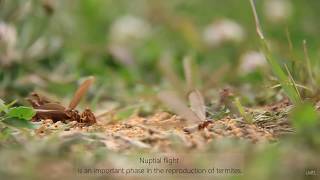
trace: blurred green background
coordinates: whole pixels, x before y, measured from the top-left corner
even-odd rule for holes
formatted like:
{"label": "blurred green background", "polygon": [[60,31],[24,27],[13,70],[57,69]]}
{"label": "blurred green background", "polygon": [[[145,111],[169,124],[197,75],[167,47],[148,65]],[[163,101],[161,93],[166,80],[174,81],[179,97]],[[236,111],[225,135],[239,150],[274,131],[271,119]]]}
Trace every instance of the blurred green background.
{"label": "blurred green background", "polygon": [[[283,99],[283,92],[260,50],[260,45],[249,0],[105,0],[0,0],[0,98],[7,103],[19,99],[17,105],[26,104],[24,98],[34,91],[59,100],[66,104],[72,97],[74,92],[84,77],[92,75],[97,79],[81,106],[90,106],[94,111],[107,109],[106,103],[113,102],[120,104],[123,108],[118,114],[126,119],[141,103],[147,103],[146,112],[153,111],[159,103],[155,97],[158,92],[166,89],[187,90],[183,74],[183,58],[190,57],[196,70],[194,76],[198,88],[204,95],[209,109],[220,97],[219,92],[225,88],[231,89],[245,107],[270,104]],[[257,0],[257,10],[272,53],[281,65],[286,64],[299,88],[303,101],[311,97],[314,103],[319,100],[319,55],[320,29],[319,18],[320,0]],[[248,166],[247,175],[241,178],[270,179],[276,174],[281,180],[290,177],[298,179],[306,178],[304,171],[308,162],[311,168],[317,167],[319,146],[319,116],[315,111],[314,104],[309,103],[298,106],[289,117],[297,133],[275,142],[264,145],[256,144],[238,144],[224,140],[220,142],[213,141],[212,149],[225,154],[225,149],[240,150],[245,155]],[[34,177],[33,173],[41,171],[38,167],[47,167],[33,163],[34,157],[45,160],[56,159],[66,162],[69,145],[78,142],[53,136],[54,140],[48,138],[28,140],[19,134],[3,130],[0,135],[3,140],[1,147],[10,147],[1,149],[0,158],[3,162],[11,162],[13,156],[16,163],[0,168],[0,174],[6,174],[9,168],[21,170]],[[78,158],[89,164],[101,160],[110,153],[88,141],[88,149],[98,152],[85,151],[87,147],[78,146],[80,150],[70,156],[77,163]],[[278,115],[287,120],[288,112],[282,113],[284,107],[280,107],[280,112],[268,115],[272,121],[277,121]],[[310,82],[311,77],[307,72],[306,53],[310,57],[311,69],[316,81]],[[10,133],[20,141],[6,140]],[[118,158],[110,158],[112,165],[118,162]],[[52,173],[50,165],[43,174],[47,177],[47,171]],[[72,166],[60,165],[64,171]],[[306,39],[306,51],[302,45]],[[29,138],[33,136],[21,131]]]}

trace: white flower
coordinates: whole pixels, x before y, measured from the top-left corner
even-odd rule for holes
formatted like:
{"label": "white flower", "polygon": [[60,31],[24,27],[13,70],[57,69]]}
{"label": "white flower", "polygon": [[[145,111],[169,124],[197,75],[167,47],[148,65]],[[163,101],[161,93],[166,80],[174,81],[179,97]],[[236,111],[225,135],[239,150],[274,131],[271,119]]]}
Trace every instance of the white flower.
{"label": "white flower", "polygon": [[203,33],[203,38],[205,43],[210,46],[217,46],[225,42],[241,42],[244,38],[245,37],[245,33],[242,27],[237,23],[231,20],[225,19],[223,20],[219,20],[210,25],[206,27]]}
{"label": "white flower", "polygon": [[247,74],[257,69],[257,68],[265,66],[267,63],[265,56],[261,53],[256,51],[250,51],[244,54],[240,57],[240,65],[239,70],[241,74]]}
{"label": "white flower", "polygon": [[283,22],[287,20],[292,14],[293,8],[291,2],[288,0],[266,0],[264,6],[264,12],[266,17],[270,22],[277,23]]}
{"label": "white flower", "polygon": [[110,31],[111,41],[114,43],[126,44],[130,44],[131,42],[141,40],[147,37],[150,33],[150,25],[145,21],[144,20],[134,16],[129,15],[118,18],[112,25]]}

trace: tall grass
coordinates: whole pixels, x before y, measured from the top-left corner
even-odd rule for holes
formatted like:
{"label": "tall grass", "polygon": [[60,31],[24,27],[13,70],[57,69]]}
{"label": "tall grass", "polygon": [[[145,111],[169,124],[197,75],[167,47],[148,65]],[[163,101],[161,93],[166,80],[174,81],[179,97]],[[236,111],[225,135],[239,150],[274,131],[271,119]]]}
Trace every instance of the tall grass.
{"label": "tall grass", "polygon": [[279,63],[278,62],[274,57],[271,52],[266,40],[262,29],[260,23],[256,9],[255,2],[255,0],[250,0],[250,2],[255,20],[256,28],[257,33],[260,39],[261,47],[261,49],[265,56],[274,74],[277,78],[283,89],[293,104],[300,104],[301,102],[301,98],[296,86],[296,85],[292,78],[290,78],[290,74],[286,74]]}
{"label": "tall grass", "polygon": [[316,82],[313,70],[311,64],[311,62],[308,51],[307,44],[306,40],[303,40],[303,48],[305,57],[306,65],[307,72],[309,77],[312,88],[314,88],[316,86]]}

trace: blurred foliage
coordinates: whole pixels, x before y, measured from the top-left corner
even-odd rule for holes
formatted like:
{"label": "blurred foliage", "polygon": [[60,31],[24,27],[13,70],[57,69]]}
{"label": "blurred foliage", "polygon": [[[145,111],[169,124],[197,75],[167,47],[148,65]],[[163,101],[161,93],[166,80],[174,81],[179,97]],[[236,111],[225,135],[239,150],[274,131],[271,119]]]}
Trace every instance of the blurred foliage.
{"label": "blurred foliage", "polygon": [[299,106],[297,106],[291,114],[291,118],[293,125],[296,129],[297,133],[296,139],[301,141],[308,146],[310,146],[317,149],[320,147],[319,134],[320,121],[318,112],[315,109],[312,105],[312,104],[307,102]]}
{"label": "blurred foliage", "polygon": [[[123,120],[137,113],[148,116],[159,104],[155,97],[157,92],[167,88],[178,89],[180,85],[184,88],[183,61],[184,56],[192,56],[198,69],[195,75],[195,83],[203,93],[207,101],[214,106],[220,97],[218,92],[226,87],[234,90],[235,96],[240,97],[239,106],[245,117],[244,106],[265,105],[283,99],[283,91],[271,73],[270,67],[262,62],[264,58],[259,52],[259,45],[249,1],[231,0],[134,0],[7,0],[0,0],[0,97],[7,102],[19,99],[18,105],[27,103],[22,99],[33,91],[39,91],[50,97],[66,102],[71,98],[82,77],[94,74],[98,81],[89,93],[86,103],[99,110],[108,107],[110,102],[120,107],[115,116],[115,120]],[[267,41],[274,58],[284,68],[286,64],[303,98],[314,102],[319,100],[320,67],[319,62],[319,38],[320,30],[319,17],[320,1],[312,0],[262,0],[257,2],[257,8]],[[17,174],[31,179],[35,176],[34,172],[45,172],[41,176],[47,176],[46,172],[54,172],[54,165],[58,163],[61,172],[72,174],[72,165],[93,164],[107,159],[109,164],[115,164],[109,151],[99,149],[102,144],[87,137],[79,136],[61,140],[55,136],[39,140],[27,132],[16,130],[16,127],[33,127],[28,121],[34,113],[32,109],[21,106],[10,108],[0,99],[0,162],[11,166],[0,166],[0,173],[6,178],[15,178]],[[291,138],[263,146],[231,143],[233,149],[239,148],[246,158],[247,174],[238,178],[271,179],[275,174],[279,179],[298,178],[305,178],[303,170],[306,164],[317,160],[319,147],[319,116],[312,103],[307,103],[296,106],[289,117],[297,133]],[[208,152],[224,152],[229,140],[211,142]],[[228,114],[227,109],[217,108],[210,116],[220,118]],[[275,2],[286,2],[274,6]],[[270,177],[261,177],[270,173]],[[72,159],[68,163],[65,158]],[[10,163],[12,159],[17,163]]]}

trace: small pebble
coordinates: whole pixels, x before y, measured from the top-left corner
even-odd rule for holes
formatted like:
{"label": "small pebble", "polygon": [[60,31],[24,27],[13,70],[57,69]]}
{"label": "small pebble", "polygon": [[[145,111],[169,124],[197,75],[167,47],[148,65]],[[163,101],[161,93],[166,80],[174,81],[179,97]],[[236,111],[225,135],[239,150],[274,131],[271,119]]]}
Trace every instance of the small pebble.
{"label": "small pebble", "polygon": [[43,121],[47,124],[52,124],[53,122],[53,120],[51,119],[47,119]]}

